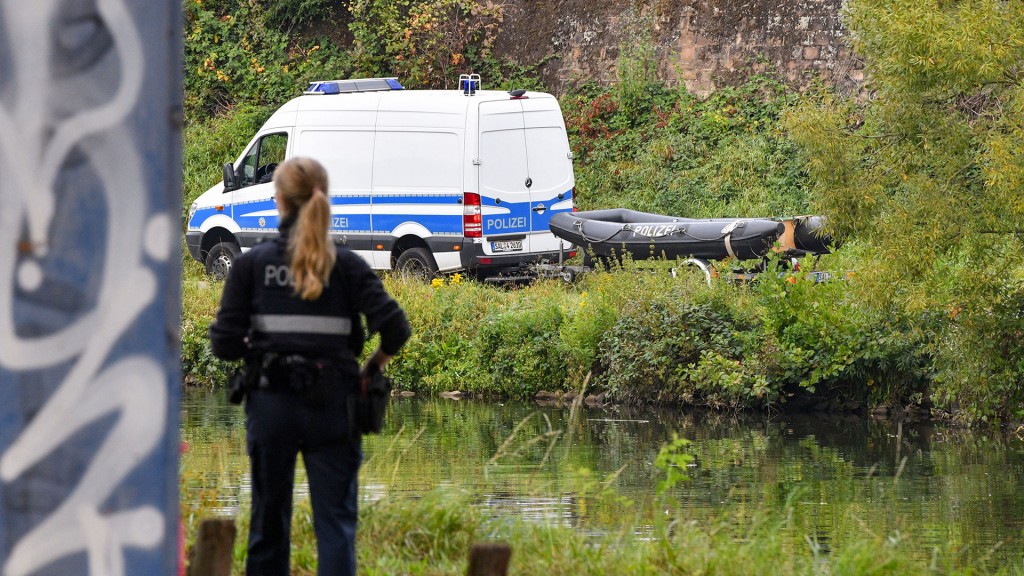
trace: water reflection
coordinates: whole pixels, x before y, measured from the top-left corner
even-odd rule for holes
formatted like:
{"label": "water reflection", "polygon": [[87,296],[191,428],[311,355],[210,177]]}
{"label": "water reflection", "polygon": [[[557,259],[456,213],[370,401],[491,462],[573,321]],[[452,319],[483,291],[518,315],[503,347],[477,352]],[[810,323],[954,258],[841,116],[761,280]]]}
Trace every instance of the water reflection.
{"label": "water reflection", "polygon": [[[852,515],[862,528],[883,535],[899,532],[913,534],[927,559],[933,546],[964,551],[968,557],[993,556],[1020,563],[1024,525],[1024,443],[1015,437],[952,429],[933,423],[905,425],[856,417],[807,416],[779,418],[616,408],[584,409],[572,420],[569,407],[440,400],[396,400],[391,406],[384,435],[368,437],[364,446],[367,458],[361,476],[361,495],[367,502],[393,495],[420,494],[442,487],[468,492],[498,518],[512,516],[570,526],[587,533],[627,520],[643,529],[656,498],[654,487],[661,474],[652,466],[659,449],[676,433],[692,441],[693,465],[686,471],[692,480],[678,487],[673,495],[683,515],[698,521],[734,514],[739,522],[753,510],[791,506],[814,529],[809,535],[824,554]],[[225,404],[217,393],[190,390],[184,399],[182,435],[189,447],[182,460],[182,509],[235,514],[249,491],[242,409]],[[298,499],[306,497],[304,478],[300,470]]]}

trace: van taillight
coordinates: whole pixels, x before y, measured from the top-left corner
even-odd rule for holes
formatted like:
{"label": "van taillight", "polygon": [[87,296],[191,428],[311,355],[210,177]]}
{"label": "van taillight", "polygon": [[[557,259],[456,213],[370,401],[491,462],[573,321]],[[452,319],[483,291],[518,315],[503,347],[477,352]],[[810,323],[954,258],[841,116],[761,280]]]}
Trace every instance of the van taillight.
{"label": "van taillight", "polygon": [[463,216],[464,236],[472,238],[478,238],[482,236],[482,215],[481,198],[479,194],[466,192],[464,195],[464,212]]}

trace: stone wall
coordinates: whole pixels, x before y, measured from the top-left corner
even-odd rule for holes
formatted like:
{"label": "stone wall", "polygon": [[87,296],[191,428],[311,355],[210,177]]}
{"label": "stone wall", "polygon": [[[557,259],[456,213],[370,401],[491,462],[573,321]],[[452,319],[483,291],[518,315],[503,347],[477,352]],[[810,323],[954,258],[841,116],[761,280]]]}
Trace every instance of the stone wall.
{"label": "stone wall", "polygon": [[657,79],[671,83],[683,82],[690,91],[703,96],[721,86],[739,83],[752,73],[772,72],[796,87],[805,88],[815,77],[824,79],[844,89],[855,89],[863,80],[862,66],[845,42],[846,32],[840,21],[841,0],[653,0],[628,2],[604,0],[505,0],[506,18],[496,45],[497,54],[527,65],[544,61],[541,72],[547,86],[559,93],[580,82],[593,81],[608,85],[618,79],[617,65],[624,46],[632,57],[645,51],[632,49],[645,44],[654,50],[652,66]]}

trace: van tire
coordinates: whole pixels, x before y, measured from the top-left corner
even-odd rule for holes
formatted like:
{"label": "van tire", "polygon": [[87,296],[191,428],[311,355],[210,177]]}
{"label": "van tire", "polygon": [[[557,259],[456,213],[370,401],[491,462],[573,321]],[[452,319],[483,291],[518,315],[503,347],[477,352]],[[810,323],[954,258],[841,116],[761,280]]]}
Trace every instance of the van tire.
{"label": "van tire", "polygon": [[238,245],[233,242],[220,242],[212,247],[208,253],[205,262],[206,273],[216,280],[226,280],[232,266],[234,260],[240,252]]}
{"label": "van tire", "polygon": [[411,248],[401,253],[396,260],[395,267],[396,271],[404,278],[418,278],[424,280],[429,280],[433,278],[437,275],[438,267],[433,256],[427,249],[418,247],[416,248]]}

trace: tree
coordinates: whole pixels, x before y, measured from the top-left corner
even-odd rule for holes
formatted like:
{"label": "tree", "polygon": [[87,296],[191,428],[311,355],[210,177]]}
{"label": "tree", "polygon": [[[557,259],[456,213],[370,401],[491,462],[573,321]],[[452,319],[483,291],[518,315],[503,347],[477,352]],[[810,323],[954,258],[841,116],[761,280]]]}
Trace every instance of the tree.
{"label": "tree", "polygon": [[1020,236],[1024,231],[1024,3],[1014,0],[850,0],[844,15],[854,51],[864,59],[869,79],[860,94],[844,95],[823,91],[792,114],[787,123],[801,148],[812,180],[811,202],[833,222],[837,232],[861,244],[873,267],[865,273],[865,283],[876,282],[876,297],[907,313],[921,314],[922,329],[933,330],[939,397],[978,405],[977,416],[1012,415],[998,408],[1021,400],[1020,382],[1024,376],[1024,325],[1020,318],[1024,302],[1024,246]]}

